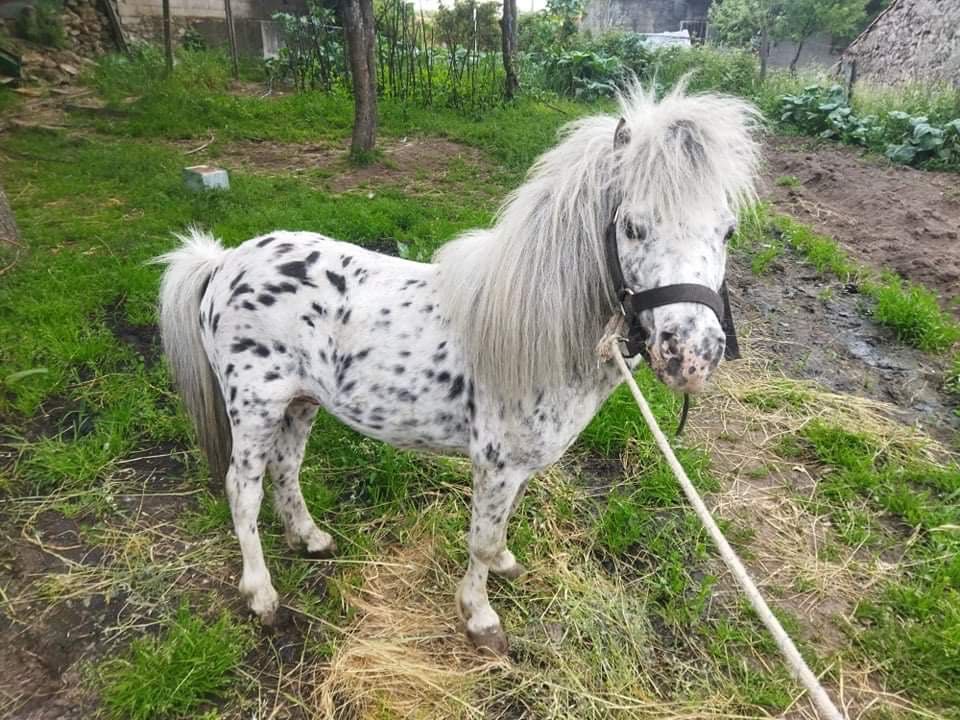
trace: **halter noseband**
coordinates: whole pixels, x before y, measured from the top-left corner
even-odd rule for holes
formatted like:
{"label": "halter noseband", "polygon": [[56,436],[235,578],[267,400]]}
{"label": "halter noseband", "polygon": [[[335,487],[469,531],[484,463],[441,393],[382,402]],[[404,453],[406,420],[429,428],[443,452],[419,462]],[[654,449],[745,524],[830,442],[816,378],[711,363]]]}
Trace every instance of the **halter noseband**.
{"label": "halter noseband", "polygon": [[[628,286],[623,275],[619,256],[617,236],[617,211],[615,211],[605,233],[605,247],[608,271],[613,284],[619,306],[625,318],[628,330],[625,342],[625,357],[633,357],[641,353],[647,360],[646,347],[649,334],[640,322],[640,316],[643,311],[667,305],[684,302],[701,304],[710,308],[719,320],[726,337],[724,358],[728,360],[738,359],[740,355],[729,300],[726,281],[722,283],[719,293],[704,285],[688,283],[671,284],[637,292]],[[618,147],[625,122],[622,117],[615,133],[614,148]]]}

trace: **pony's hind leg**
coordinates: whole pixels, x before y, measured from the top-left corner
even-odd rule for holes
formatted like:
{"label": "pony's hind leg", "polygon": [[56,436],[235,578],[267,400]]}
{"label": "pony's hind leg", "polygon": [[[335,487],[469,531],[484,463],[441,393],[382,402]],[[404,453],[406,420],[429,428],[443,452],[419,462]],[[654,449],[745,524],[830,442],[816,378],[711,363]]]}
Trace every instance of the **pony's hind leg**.
{"label": "pony's hind leg", "polygon": [[272,430],[258,429],[238,425],[234,427],[234,442],[226,480],[226,489],[236,534],[241,548],[243,567],[239,590],[251,609],[265,625],[274,623],[279,601],[266,565],[258,532],[258,517],[263,494],[262,482],[268,453],[273,444]]}
{"label": "pony's hind leg", "polygon": [[489,569],[509,577],[520,575],[522,569],[506,546],[506,538],[508,522],[520,492],[525,486],[530,474],[526,469],[504,467],[493,470],[475,463],[471,522],[469,538],[470,559],[467,571],[458,588],[457,595],[457,608],[466,625],[467,635],[477,647],[502,655],[508,651],[508,642],[497,614],[490,605],[486,588]]}
{"label": "pony's hind leg", "polygon": [[286,409],[281,430],[278,434],[273,451],[268,459],[268,468],[272,479],[275,508],[283,523],[287,542],[293,550],[304,550],[309,557],[330,558],[337,549],[332,537],[317,527],[306,505],[300,488],[299,473],[311,427],[318,410],[318,404],[305,400],[295,400]]}

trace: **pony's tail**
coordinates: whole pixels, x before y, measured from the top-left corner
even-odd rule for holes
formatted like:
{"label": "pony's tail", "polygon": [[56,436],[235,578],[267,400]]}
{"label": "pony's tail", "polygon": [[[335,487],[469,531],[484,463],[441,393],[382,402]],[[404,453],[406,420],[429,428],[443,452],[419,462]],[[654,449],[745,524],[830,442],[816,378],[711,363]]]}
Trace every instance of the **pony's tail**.
{"label": "pony's tail", "polygon": [[201,341],[200,310],[201,302],[212,273],[221,263],[227,251],[212,235],[191,226],[186,235],[176,235],[182,244],[179,248],[156,258],[154,262],[167,265],[161,281],[158,312],[160,332],[164,351],[169,363],[175,383],[197,432],[199,443],[207,459],[212,476],[222,482],[225,478],[232,449],[232,435],[221,390]]}

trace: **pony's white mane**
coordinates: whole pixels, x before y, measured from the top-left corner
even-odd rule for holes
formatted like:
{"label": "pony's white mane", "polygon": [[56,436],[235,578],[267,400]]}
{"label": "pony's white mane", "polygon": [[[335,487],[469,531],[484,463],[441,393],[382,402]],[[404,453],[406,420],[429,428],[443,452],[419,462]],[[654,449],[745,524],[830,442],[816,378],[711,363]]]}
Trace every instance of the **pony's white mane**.
{"label": "pony's white mane", "polygon": [[753,133],[758,124],[758,110],[742,100],[714,94],[686,95],[683,84],[657,103],[652,91],[635,85],[619,96],[620,114],[626,124],[618,136],[630,139],[614,151],[616,116],[594,116],[569,124],[562,132],[562,142],[536,160],[525,183],[504,201],[493,228],[466,233],[438,251],[441,302],[454,328],[463,339],[468,366],[477,382],[507,398],[524,396],[535,387],[550,388],[566,384],[596,366],[595,347],[615,308],[604,253],[604,232],[618,206],[631,213],[643,213],[659,227],[680,225],[685,218],[738,209],[754,197],[754,178],[760,152]]}

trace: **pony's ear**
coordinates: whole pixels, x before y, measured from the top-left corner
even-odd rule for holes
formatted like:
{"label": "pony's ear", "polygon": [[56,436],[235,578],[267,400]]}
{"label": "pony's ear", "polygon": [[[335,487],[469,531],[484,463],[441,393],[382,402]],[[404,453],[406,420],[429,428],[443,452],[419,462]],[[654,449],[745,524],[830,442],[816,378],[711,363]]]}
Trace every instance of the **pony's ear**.
{"label": "pony's ear", "polygon": [[626,122],[625,118],[621,117],[617,125],[614,135],[614,150],[618,149],[628,144],[631,138],[631,132],[626,126]]}

